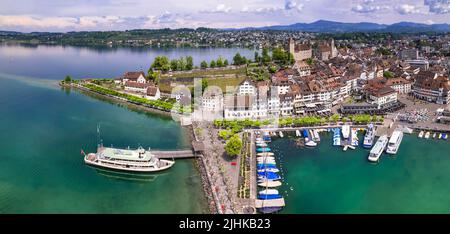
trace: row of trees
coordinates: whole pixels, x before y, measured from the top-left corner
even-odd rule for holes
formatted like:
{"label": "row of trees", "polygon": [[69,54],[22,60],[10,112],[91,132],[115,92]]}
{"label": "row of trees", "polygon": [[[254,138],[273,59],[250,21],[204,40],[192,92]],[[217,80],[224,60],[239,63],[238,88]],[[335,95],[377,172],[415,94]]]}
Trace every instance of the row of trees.
{"label": "row of trees", "polygon": [[222,67],[227,67],[229,64],[228,60],[221,57],[220,57],[216,60],[211,60],[209,64],[205,61],[205,60],[201,62],[200,67],[203,69],[205,69],[209,67],[211,68]]}
{"label": "row of trees", "polygon": [[191,70],[194,68],[192,56],[181,57],[180,59],[173,59],[169,61],[168,57],[164,56],[157,56],[154,60],[150,67],[149,72],[150,74],[150,70],[152,71],[159,70],[165,72],[170,71],[168,70],[176,71],[180,71]]}
{"label": "row of trees", "polygon": [[269,54],[269,50],[265,47],[262,51],[261,57],[258,52],[255,52],[254,59],[257,63],[266,65],[272,62],[282,65],[290,65],[294,63],[295,62],[294,57],[290,52],[284,50],[284,49],[277,47],[272,50],[272,55]]}
{"label": "row of trees", "polygon": [[[309,126],[322,125],[326,123],[335,123],[340,121],[345,122],[352,122],[358,124],[367,124],[371,122],[378,122],[383,121],[383,116],[369,115],[365,114],[359,115],[352,115],[344,117],[337,114],[327,117],[307,116],[301,117],[291,117],[281,118],[277,121],[279,126]],[[275,120],[256,120],[246,119],[244,120],[215,120],[214,125],[218,128],[226,129],[219,132],[219,136],[224,139],[227,139],[231,136],[241,131],[245,128],[257,128],[261,126],[265,126],[270,125],[275,123]]]}

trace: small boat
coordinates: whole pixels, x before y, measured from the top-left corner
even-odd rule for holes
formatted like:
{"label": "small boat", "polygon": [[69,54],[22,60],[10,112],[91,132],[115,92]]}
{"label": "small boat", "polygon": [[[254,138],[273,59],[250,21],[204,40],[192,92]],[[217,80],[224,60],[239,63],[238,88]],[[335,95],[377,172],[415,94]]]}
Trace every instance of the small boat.
{"label": "small boat", "polygon": [[299,130],[296,130],[296,136],[298,137],[302,136],[301,135]]}
{"label": "small boat", "polygon": [[352,129],[351,130],[351,141],[350,145],[353,146],[358,146],[359,143],[358,142],[359,140],[358,139],[357,132],[358,130],[354,128]]}
{"label": "small boat", "polygon": [[[403,132],[398,130],[397,130],[395,131],[394,131],[390,139],[389,140],[386,151],[386,153],[391,154],[396,154],[400,145],[402,141],[403,136]],[[428,136],[429,138],[429,132],[427,132]]]}
{"label": "small boat", "polygon": [[269,181],[277,181],[281,180],[281,177],[278,175],[268,178],[268,177],[258,175],[258,181],[256,182],[261,183]]}
{"label": "small boat", "polygon": [[420,132],[418,136],[419,138],[423,138],[424,134],[424,131],[420,131]]}
{"label": "small boat", "polygon": [[256,142],[266,142],[262,139],[264,138],[256,138]]}
{"label": "small boat", "polygon": [[267,200],[273,199],[277,199],[282,198],[282,196],[278,194],[259,194],[258,197],[258,199]]}
{"label": "small boat", "polygon": [[275,154],[271,152],[266,152],[264,153],[257,153],[257,156],[272,156]]}
{"label": "small boat", "polygon": [[281,186],[283,184],[279,181],[262,181],[258,183],[258,186],[262,187],[273,188]]}
{"label": "small boat", "polygon": [[344,139],[349,139],[350,135],[350,126],[348,125],[343,125],[342,128],[342,134]]}
{"label": "small boat", "polygon": [[284,137],[284,133],[283,135],[282,131],[279,131],[279,135],[282,139]]}
{"label": "small boat", "polygon": [[276,163],[274,162],[267,162],[265,163],[258,163],[257,166],[258,169],[262,168],[271,167],[276,167]]}
{"label": "small boat", "polygon": [[279,171],[279,169],[277,168],[262,168],[264,169],[259,169],[256,171],[261,172],[269,172],[278,173]]}
{"label": "small boat", "polygon": [[316,142],[320,142],[320,137],[319,130],[315,129],[313,130],[311,130],[311,132],[312,140]]}
{"label": "small boat", "polygon": [[274,189],[267,189],[260,191],[259,194],[262,195],[275,195],[279,194],[278,190]]}
{"label": "small boat", "polygon": [[446,140],[447,138],[447,134],[444,133],[442,136],[442,139]]}
{"label": "small boat", "polygon": [[432,135],[433,139],[435,139],[437,134],[435,133],[433,133],[433,137]]}
{"label": "small boat", "polygon": [[351,145],[348,145],[348,149],[349,148],[353,150],[357,148]]}
{"label": "small boat", "polygon": [[257,172],[259,178],[260,177],[264,177],[268,179],[278,178],[280,176],[276,173],[272,172]]}
{"label": "small boat", "polygon": [[363,141],[363,147],[367,149],[371,148],[373,145],[375,137],[375,132],[373,124],[369,124]]}
{"label": "small boat", "polygon": [[265,170],[263,171],[268,170],[277,169],[277,166],[274,164],[257,164],[257,170]]}
{"label": "small boat", "polygon": [[430,132],[426,132],[425,137],[425,139],[429,139],[430,136]]}
{"label": "small boat", "polygon": [[372,162],[378,162],[380,157],[382,154],[388,143],[388,139],[387,135],[382,135],[377,141],[374,146],[371,150],[369,154],[368,160]]}
{"label": "small boat", "polygon": [[442,133],[439,133],[438,139],[442,139]]}
{"label": "small boat", "polygon": [[313,147],[317,146],[317,143],[313,142],[315,141],[312,141],[308,132],[308,130],[303,130],[303,135],[305,139],[305,144],[306,146]]}
{"label": "small boat", "polygon": [[256,143],[256,146],[261,147],[267,147],[268,146],[267,143],[263,142],[265,143]]}
{"label": "small boat", "polygon": [[276,163],[275,159],[271,158],[273,159],[267,158],[258,158],[257,162],[261,164],[268,163]]}
{"label": "small boat", "polygon": [[340,128],[335,128],[331,131],[333,131],[333,145],[336,146],[341,146],[341,134],[340,136],[341,131]]}
{"label": "small boat", "polygon": [[258,148],[257,151],[258,152],[269,152],[272,150],[270,148],[266,147],[262,148]]}

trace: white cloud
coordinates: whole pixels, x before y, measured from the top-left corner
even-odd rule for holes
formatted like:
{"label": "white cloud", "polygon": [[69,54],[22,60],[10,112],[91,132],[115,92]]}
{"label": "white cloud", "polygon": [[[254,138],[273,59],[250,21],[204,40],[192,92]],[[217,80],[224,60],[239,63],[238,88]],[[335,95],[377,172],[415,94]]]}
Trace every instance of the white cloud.
{"label": "white cloud", "polygon": [[430,6],[429,7],[429,11],[433,13],[440,14],[445,14],[450,13],[450,0],[424,0],[424,5]]}
{"label": "white cloud", "polygon": [[387,6],[375,6],[362,4],[358,4],[351,9],[351,10],[358,13],[371,13],[379,11],[385,9],[387,9]]}
{"label": "white cloud", "polygon": [[76,26],[78,21],[76,18],[66,17],[38,17],[22,15],[0,15],[0,27],[25,27],[42,28],[46,28],[50,27],[59,29]]}
{"label": "white cloud", "polygon": [[403,15],[408,14],[420,13],[420,9],[416,6],[415,5],[403,4],[396,7],[395,6],[395,10],[399,13]]}
{"label": "white cloud", "polygon": [[285,10],[295,10],[300,11],[302,10],[304,5],[294,0],[286,0],[285,3]]}
{"label": "white cloud", "polygon": [[220,4],[218,5],[213,9],[207,10],[203,10],[199,12],[203,13],[226,13],[230,12],[232,8],[228,6],[227,6],[224,4]]}

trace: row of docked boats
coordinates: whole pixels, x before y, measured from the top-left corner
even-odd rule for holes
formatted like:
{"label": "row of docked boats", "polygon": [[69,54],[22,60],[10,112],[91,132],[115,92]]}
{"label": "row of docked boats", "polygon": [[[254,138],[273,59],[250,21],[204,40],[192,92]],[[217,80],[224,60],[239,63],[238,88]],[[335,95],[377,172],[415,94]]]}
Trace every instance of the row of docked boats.
{"label": "row of docked boats", "polygon": [[429,132],[421,131],[420,131],[418,135],[419,138],[423,138],[428,139],[432,136],[433,139],[442,139],[446,140],[448,137],[449,136],[445,133],[438,133],[436,132],[432,134],[434,135],[431,135],[432,133],[428,131]]}
{"label": "row of docked boats", "polygon": [[[275,155],[268,146],[268,143],[272,141],[269,132],[263,132],[262,135],[257,135],[256,139],[256,143],[257,159],[257,182],[259,187],[263,189],[258,192],[256,204],[258,211],[262,213],[272,213],[280,211],[284,206],[284,199],[276,188],[282,185],[281,180],[282,179],[279,173],[280,171],[277,167],[277,163],[275,157]],[[281,131],[280,133],[280,137],[284,137]]]}

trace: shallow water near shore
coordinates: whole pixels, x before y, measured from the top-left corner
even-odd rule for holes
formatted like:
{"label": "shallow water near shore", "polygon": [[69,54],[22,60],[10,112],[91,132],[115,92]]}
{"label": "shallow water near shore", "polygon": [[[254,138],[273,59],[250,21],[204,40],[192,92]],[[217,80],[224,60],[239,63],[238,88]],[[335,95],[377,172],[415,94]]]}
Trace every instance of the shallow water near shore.
{"label": "shallow water near shore", "polygon": [[355,150],[348,149],[345,153],[340,147],[332,147],[332,134],[321,134],[322,141],[317,148],[298,148],[293,139],[284,138],[275,140],[270,146],[281,161],[284,183],[280,190],[283,194],[286,202],[286,206],[281,213],[450,213],[450,142],[442,140],[420,139],[415,135],[405,135],[397,155],[393,157],[386,154],[382,155],[378,164],[368,163],[367,158],[369,151],[360,147]]}
{"label": "shallow water near shore", "polygon": [[185,131],[170,118],[129,109],[84,95],[77,91],[60,89],[56,84],[23,79],[15,80],[0,74],[0,161],[0,213],[203,213],[206,201],[201,188],[200,176],[195,169],[193,160],[177,160],[172,168],[164,172],[148,175],[132,175],[94,169],[84,164],[80,151],[91,152],[96,150],[97,138],[96,127],[99,122],[101,129],[101,136],[105,145],[113,145],[119,147],[135,147],[139,145],[161,149],[182,149],[190,147]]}

